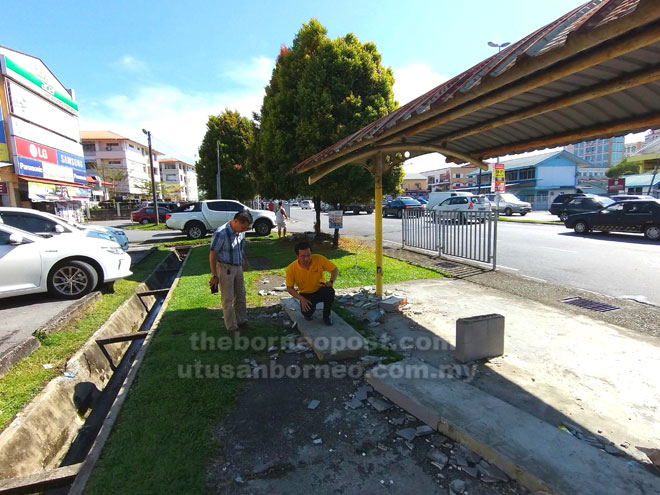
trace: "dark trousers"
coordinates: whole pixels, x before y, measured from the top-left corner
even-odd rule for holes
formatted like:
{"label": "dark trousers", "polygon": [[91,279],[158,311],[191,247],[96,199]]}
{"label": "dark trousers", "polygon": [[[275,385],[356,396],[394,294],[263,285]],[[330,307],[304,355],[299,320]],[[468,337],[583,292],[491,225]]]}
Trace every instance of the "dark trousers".
{"label": "dark trousers", "polygon": [[325,319],[330,317],[331,312],[331,308],[334,298],[335,293],[334,288],[324,286],[312,293],[301,293],[299,294],[311,302],[311,306],[309,311],[305,312],[301,310],[304,316],[311,317],[315,311],[317,303],[323,302],[324,305],[323,310],[323,318]]}

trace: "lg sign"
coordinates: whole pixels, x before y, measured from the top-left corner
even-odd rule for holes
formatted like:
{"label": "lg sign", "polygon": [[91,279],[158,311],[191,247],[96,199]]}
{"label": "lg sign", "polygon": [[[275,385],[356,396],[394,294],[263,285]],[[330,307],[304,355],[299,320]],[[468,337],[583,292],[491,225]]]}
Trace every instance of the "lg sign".
{"label": "lg sign", "polygon": [[44,146],[16,137],[14,137],[17,154],[24,157],[38,160],[43,162],[47,162],[57,164],[57,156],[56,151],[52,148]]}

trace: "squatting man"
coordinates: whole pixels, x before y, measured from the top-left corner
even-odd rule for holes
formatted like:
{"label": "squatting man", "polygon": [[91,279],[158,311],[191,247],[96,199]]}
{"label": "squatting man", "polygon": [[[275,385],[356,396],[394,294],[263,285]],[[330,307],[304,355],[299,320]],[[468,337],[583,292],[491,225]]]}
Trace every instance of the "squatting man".
{"label": "squatting man", "polygon": [[[323,302],[323,320],[326,325],[333,325],[330,317],[332,304],[334,300],[335,292],[333,286],[338,274],[338,268],[324,256],[311,253],[311,247],[308,242],[304,241],[296,244],[294,249],[297,259],[286,268],[286,284],[288,293],[300,302],[301,312],[306,320],[312,320],[318,302]],[[324,272],[330,272],[330,279],[326,282]],[[293,286],[297,284],[297,291]]]}

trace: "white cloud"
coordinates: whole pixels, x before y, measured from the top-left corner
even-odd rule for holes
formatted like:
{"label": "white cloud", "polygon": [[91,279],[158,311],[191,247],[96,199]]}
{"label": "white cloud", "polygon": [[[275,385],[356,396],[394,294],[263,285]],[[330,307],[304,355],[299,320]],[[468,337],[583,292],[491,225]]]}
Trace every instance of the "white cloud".
{"label": "white cloud", "polygon": [[393,70],[395,79],[393,89],[395,98],[399,103],[402,106],[448,80],[446,76],[434,72],[430,65],[423,63],[415,63]]}
{"label": "white cloud", "polygon": [[226,75],[242,84],[238,89],[215,92],[202,92],[180,88],[159,82],[139,87],[121,94],[108,95],[103,98],[81,105],[81,130],[109,130],[146,144],[147,138],[142,132],[143,127],[152,133],[153,147],[166,154],[193,163],[206,130],[206,125],[209,115],[218,115],[226,109],[237,111],[251,119],[252,113],[260,110],[264,94],[264,87],[268,82],[274,61],[270,61],[270,69],[267,70],[267,59],[262,57],[251,60],[249,64],[242,68],[235,66]]}
{"label": "white cloud", "polygon": [[147,72],[147,67],[146,63],[142,61],[137,58],[130,55],[125,55],[115,63],[115,66],[119,67],[121,70],[133,72]]}

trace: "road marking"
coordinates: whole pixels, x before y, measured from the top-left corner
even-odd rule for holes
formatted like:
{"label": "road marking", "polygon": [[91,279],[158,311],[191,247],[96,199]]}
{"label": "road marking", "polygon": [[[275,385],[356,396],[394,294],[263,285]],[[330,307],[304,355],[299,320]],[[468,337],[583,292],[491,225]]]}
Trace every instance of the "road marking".
{"label": "road marking", "polygon": [[499,269],[503,269],[515,271],[520,271],[520,269],[509,267],[508,267],[501,265],[498,264],[497,267]]}
{"label": "road marking", "polygon": [[538,246],[538,248],[554,250],[563,252],[572,253],[577,253],[576,251],[568,250],[557,248],[541,246]]}

